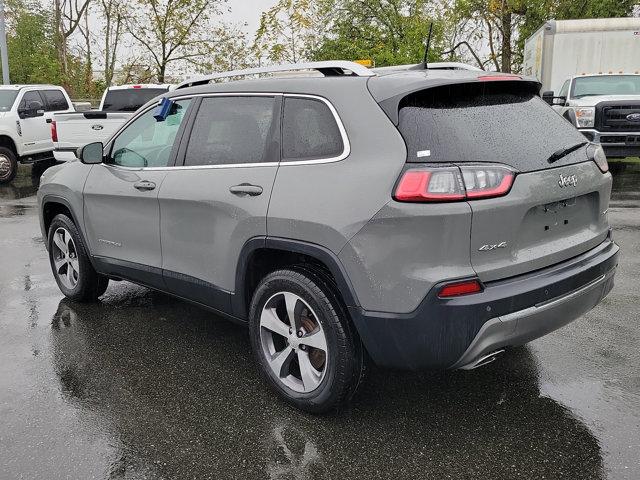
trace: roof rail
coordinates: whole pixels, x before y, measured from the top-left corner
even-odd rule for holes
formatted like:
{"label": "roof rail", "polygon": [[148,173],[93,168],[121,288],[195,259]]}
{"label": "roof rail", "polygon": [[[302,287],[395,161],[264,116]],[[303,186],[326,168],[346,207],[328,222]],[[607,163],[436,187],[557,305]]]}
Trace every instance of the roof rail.
{"label": "roof rail", "polygon": [[[429,62],[427,70],[458,70],[481,71],[481,69],[472,65],[458,62]],[[377,67],[372,70],[381,73],[387,72],[411,70],[425,70],[423,62],[418,64],[399,65],[384,67]]]}
{"label": "roof rail", "polygon": [[[346,75],[364,77],[376,76],[376,74],[369,69],[357,63],[348,61],[323,61],[315,62],[277,65],[266,67],[262,67],[230,71],[198,77],[182,82],[175,87],[177,89],[206,84],[214,80],[225,78],[238,77],[263,74],[281,72],[308,70],[316,70],[327,76],[335,76]],[[345,73],[347,71],[351,72],[349,74]]]}

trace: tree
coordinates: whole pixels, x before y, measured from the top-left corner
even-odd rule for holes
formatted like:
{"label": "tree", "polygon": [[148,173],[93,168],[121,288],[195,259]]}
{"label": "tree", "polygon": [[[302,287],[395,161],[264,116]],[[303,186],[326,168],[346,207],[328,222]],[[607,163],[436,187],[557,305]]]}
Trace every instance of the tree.
{"label": "tree", "polygon": [[76,31],[89,5],[90,0],[53,0],[53,37],[55,46],[62,75],[62,84],[69,87],[70,64],[68,43],[70,38]]}
{"label": "tree", "polygon": [[224,0],[131,0],[126,26],[127,31],[136,41],[149,58],[154,68],[157,81],[164,84],[168,66],[177,62],[187,62],[205,59],[214,50],[218,39],[213,24],[214,19],[219,13]]}
{"label": "tree", "polygon": [[104,82],[107,87],[111,86],[114,75],[117,55],[123,31],[124,13],[124,8],[118,0],[100,0],[100,13],[104,20],[103,34],[104,44],[104,49],[102,53],[104,68]]}
{"label": "tree", "polygon": [[310,52],[314,50],[321,24],[320,19],[325,12],[321,1],[315,0],[279,0],[273,7],[262,13],[259,26],[254,39],[253,49],[259,59],[266,57],[269,61],[277,63],[295,63],[308,58]]}
{"label": "tree", "polygon": [[61,83],[61,71],[52,33],[53,27],[50,16],[36,1],[30,2],[12,1],[8,3],[10,27],[7,40],[10,63],[10,78],[13,83]]}
{"label": "tree", "polygon": [[341,2],[337,2],[328,10],[332,13],[325,33],[313,53],[313,57],[318,60],[327,59],[373,59],[377,66],[417,63],[422,61],[431,22],[435,22],[430,46],[429,61],[439,60],[442,47],[442,26],[439,13],[433,2],[426,0],[346,0]]}

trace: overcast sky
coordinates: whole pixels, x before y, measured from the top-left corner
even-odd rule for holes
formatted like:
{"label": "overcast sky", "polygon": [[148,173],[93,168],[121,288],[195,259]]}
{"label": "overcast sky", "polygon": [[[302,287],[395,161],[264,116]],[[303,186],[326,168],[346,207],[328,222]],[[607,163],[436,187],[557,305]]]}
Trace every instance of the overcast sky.
{"label": "overcast sky", "polygon": [[277,0],[228,0],[228,3],[232,11],[230,15],[224,15],[227,19],[235,23],[247,22],[248,26],[246,30],[250,38],[252,38],[258,26],[259,22],[260,14],[275,4]]}

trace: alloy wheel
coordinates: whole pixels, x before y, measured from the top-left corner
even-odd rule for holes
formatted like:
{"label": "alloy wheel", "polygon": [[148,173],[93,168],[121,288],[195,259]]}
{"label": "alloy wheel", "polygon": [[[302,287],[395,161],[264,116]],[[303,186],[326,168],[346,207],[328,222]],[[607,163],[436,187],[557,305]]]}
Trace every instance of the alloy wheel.
{"label": "alloy wheel", "polygon": [[260,338],[263,354],[269,366],[279,381],[292,390],[302,393],[309,393],[319,387],[327,371],[328,351],[326,336],[318,317],[311,307],[299,296],[290,292],[280,292],[270,297],[263,307],[260,318]]}
{"label": "alloy wheel", "polygon": [[72,291],[76,286],[80,277],[79,264],[76,246],[70,232],[63,227],[56,229],[53,235],[52,254],[53,255],[54,273],[63,285]]}
{"label": "alloy wheel", "polygon": [[0,153],[0,181],[5,179],[8,178],[11,174],[12,169],[12,165],[11,160],[5,155],[1,155]]}

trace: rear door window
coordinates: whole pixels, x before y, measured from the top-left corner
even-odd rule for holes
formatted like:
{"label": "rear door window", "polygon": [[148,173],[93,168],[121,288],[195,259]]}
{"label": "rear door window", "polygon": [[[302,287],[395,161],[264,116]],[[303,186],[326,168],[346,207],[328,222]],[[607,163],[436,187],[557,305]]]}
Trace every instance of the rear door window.
{"label": "rear door window", "polygon": [[45,90],[41,92],[41,93],[44,98],[45,102],[45,111],[61,111],[69,109],[68,103],[64,95],[61,91],[57,90]]}
{"label": "rear door window", "polygon": [[282,128],[282,161],[311,160],[338,157],[344,152],[344,143],[338,126],[335,117],[326,103],[318,99],[290,97],[284,99],[284,108]]}
{"label": "rear door window", "polygon": [[268,96],[231,96],[229,97],[211,97],[203,99],[195,119],[186,151],[184,164],[188,166],[207,165],[227,165],[269,162],[268,153],[269,140],[273,136],[275,99]]}
{"label": "rear door window", "polygon": [[134,112],[154,98],[167,92],[169,88],[132,88],[108,90],[103,103],[102,111],[125,112]]}
{"label": "rear door window", "polygon": [[418,92],[405,97],[400,104],[399,119],[399,129],[407,145],[409,162],[449,162],[454,163],[477,162],[495,162],[509,165],[523,172],[543,169],[586,160],[586,155],[580,150],[550,165],[547,161],[551,154],[563,147],[586,141],[577,129],[545,103],[534,91],[527,91],[525,82],[479,82],[471,84],[448,85]]}

